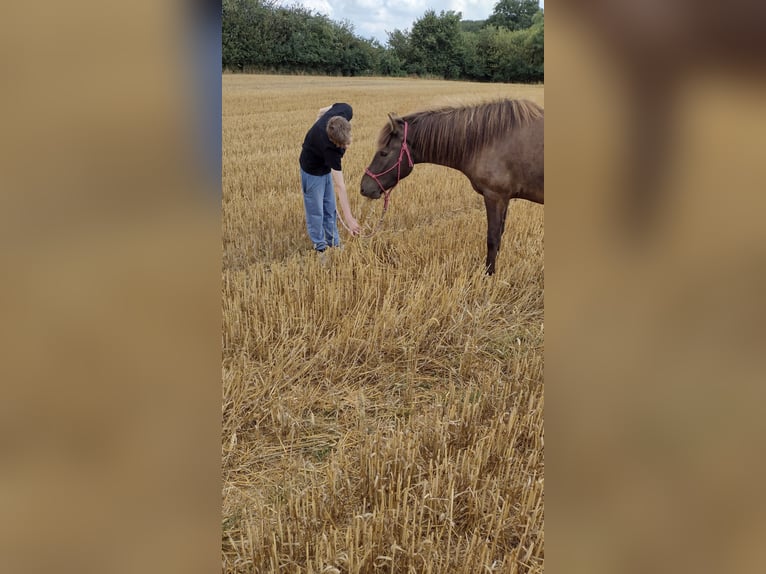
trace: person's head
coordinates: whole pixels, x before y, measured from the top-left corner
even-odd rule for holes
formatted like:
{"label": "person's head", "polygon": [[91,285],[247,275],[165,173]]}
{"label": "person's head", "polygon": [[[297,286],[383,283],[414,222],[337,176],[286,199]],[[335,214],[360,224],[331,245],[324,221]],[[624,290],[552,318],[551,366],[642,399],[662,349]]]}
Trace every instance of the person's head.
{"label": "person's head", "polygon": [[329,138],[332,143],[339,147],[345,148],[349,146],[352,140],[351,133],[351,125],[349,121],[343,117],[339,116],[334,116],[328,120],[326,131]]}

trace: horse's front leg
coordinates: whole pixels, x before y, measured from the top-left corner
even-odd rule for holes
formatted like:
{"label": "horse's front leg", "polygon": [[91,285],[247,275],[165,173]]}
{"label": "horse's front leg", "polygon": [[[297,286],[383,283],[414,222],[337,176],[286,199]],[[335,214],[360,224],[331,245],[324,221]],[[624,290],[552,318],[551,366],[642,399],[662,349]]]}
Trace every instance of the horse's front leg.
{"label": "horse's front leg", "polygon": [[508,199],[492,192],[483,193],[487,215],[487,245],[486,274],[493,275],[495,271],[495,261],[500,247],[502,235],[504,231],[506,217],[508,205]]}

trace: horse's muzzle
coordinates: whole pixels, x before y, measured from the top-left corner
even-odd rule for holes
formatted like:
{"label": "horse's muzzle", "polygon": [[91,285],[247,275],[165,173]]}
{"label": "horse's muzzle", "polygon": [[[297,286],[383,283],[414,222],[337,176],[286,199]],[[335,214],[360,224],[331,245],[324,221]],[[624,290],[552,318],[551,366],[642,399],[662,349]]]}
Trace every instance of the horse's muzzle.
{"label": "horse's muzzle", "polygon": [[382,193],[380,187],[372,179],[365,176],[362,181],[360,188],[361,194],[366,197],[372,199],[379,199]]}

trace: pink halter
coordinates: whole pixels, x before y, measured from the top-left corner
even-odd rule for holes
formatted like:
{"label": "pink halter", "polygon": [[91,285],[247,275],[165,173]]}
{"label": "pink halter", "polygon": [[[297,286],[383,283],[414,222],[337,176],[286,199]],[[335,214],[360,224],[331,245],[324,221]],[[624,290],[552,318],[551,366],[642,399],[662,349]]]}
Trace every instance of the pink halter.
{"label": "pink halter", "polygon": [[[406,152],[408,161],[410,167],[413,167],[414,165],[407,142],[408,124],[405,120],[404,125],[404,134],[403,141],[398,160],[396,163],[386,170],[377,174],[373,174],[367,167],[365,170],[365,174],[372,178],[379,186],[384,196],[384,210],[388,207],[389,195],[391,191],[400,181],[401,167],[404,155]],[[379,180],[378,178],[397,168],[397,181],[392,187],[386,190]]]}

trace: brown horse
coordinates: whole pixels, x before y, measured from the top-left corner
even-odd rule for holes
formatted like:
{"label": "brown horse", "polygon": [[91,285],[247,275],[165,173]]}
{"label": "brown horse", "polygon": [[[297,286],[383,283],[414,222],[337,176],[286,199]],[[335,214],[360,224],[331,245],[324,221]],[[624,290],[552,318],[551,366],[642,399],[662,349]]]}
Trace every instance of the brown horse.
{"label": "brown horse", "polygon": [[495,272],[495,262],[504,229],[509,199],[524,199],[540,204],[544,204],[544,110],[528,100],[503,100],[465,107],[445,107],[418,112],[402,117],[389,114],[389,121],[380,132],[377,150],[361,181],[361,192],[365,197],[376,199],[383,195],[387,206],[389,193],[401,179],[408,176],[416,163],[431,163],[457,169],[467,176],[473,187],[484,199],[487,216],[487,245],[486,272],[490,275]]}

